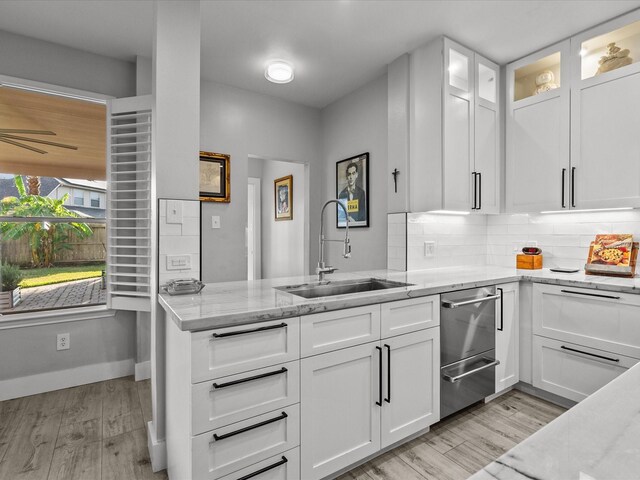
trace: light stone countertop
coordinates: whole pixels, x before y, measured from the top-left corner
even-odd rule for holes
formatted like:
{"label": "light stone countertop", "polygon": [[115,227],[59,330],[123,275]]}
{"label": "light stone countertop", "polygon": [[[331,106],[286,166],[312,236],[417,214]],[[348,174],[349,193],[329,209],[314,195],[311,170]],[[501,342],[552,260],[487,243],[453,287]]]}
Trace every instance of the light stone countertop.
{"label": "light stone countertop", "polygon": [[349,273],[335,273],[324,277],[326,281],[354,280],[373,277],[411,284],[411,286],[327,297],[308,299],[275,289],[274,287],[317,282],[316,276],[302,276],[265,280],[210,283],[197,295],[171,296],[167,294],[159,294],[159,302],[181,330],[194,331],[233,326],[328,311],[405,299],[465,289],[523,280],[535,282],[629,293],[640,294],[640,278],[620,278],[585,275],[583,271],[571,274],[553,273],[549,269],[535,270],[519,270],[512,268],[490,266],[452,267],[406,272],[380,270]]}
{"label": "light stone countertop", "polygon": [[639,363],[563,414],[474,475],[468,480],[630,480],[640,478],[640,367]]}

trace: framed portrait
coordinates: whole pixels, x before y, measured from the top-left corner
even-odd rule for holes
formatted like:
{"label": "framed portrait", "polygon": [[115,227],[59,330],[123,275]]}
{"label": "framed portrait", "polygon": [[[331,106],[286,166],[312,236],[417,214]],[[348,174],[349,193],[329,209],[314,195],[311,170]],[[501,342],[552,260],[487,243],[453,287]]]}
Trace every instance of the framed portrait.
{"label": "framed portrait", "polygon": [[293,220],[293,175],[288,175],[274,180],[275,212],[275,221],[288,220]]}
{"label": "framed portrait", "polygon": [[[337,162],[336,167],[336,197],[346,208],[349,218],[349,227],[369,227],[369,154],[368,152]],[[337,213],[337,228],[342,228],[346,227],[346,218],[345,213],[342,208],[336,205]]]}
{"label": "framed portrait", "polygon": [[200,201],[223,202],[230,203],[230,155],[201,151],[199,157],[199,189]]}

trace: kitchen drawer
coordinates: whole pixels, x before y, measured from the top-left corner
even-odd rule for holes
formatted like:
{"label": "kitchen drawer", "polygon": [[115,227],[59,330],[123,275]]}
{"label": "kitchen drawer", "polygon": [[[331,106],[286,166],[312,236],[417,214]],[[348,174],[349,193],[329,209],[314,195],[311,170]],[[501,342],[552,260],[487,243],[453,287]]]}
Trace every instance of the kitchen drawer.
{"label": "kitchen drawer", "polygon": [[192,386],[192,433],[195,435],[299,402],[299,389],[300,375],[299,360],[291,362],[259,369],[196,384]]}
{"label": "kitchen drawer", "polygon": [[224,477],[220,480],[300,480],[300,457],[299,448],[295,448],[240,470]]}
{"label": "kitchen drawer", "polygon": [[533,334],[571,342],[640,359],[640,295],[552,285],[533,284]]}
{"label": "kitchen drawer", "polygon": [[602,387],[637,363],[637,359],[617,354],[567,342],[550,339],[534,335],[533,340],[533,385],[539,388],[577,402],[582,400]]}
{"label": "kitchen drawer", "polygon": [[381,304],[381,337],[386,338],[402,334],[437,326],[440,324],[440,312],[439,295],[434,295],[423,297]]}
{"label": "kitchen drawer", "polygon": [[214,430],[213,432],[204,433],[192,438],[192,455],[193,475],[194,479],[216,479],[270,458],[298,446],[300,430],[300,410],[297,404]]}
{"label": "kitchen drawer", "polygon": [[192,383],[200,382],[294,360],[299,359],[299,317],[259,323],[193,333],[192,338],[191,358],[192,362]]}
{"label": "kitchen drawer", "polygon": [[380,304],[333,311],[303,316],[300,323],[301,337],[301,356],[305,357],[335,350],[351,346],[359,345],[380,339]]}

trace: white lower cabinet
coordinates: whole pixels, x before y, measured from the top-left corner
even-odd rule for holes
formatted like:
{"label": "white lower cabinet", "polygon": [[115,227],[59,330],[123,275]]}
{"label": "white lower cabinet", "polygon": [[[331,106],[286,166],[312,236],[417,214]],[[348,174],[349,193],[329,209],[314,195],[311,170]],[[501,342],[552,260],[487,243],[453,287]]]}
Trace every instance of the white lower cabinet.
{"label": "white lower cabinet", "polygon": [[221,480],[300,480],[300,457],[299,448],[296,448],[277,455],[268,459],[245,468],[226,476],[222,477]]}
{"label": "white lower cabinet", "polygon": [[499,392],[519,382],[519,282],[514,282],[497,286],[497,290],[501,297],[497,305],[496,312],[495,350],[496,358],[500,363],[496,366],[495,375],[495,391]]}
{"label": "white lower cabinet", "polygon": [[611,381],[637,363],[638,359],[567,342],[533,335],[533,382],[534,386],[577,402],[581,401]]}
{"label": "white lower cabinet", "polygon": [[439,420],[440,400],[440,386],[439,369],[433,369],[434,365],[440,366],[440,341],[439,328],[428,329],[383,340],[382,344],[386,365],[383,365],[383,371],[387,374],[383,378],[383,396],[381,419],[381,448],[384,448],[428,427]]}
{"label": "white lower cabinet", "polygon": [[378,341],[335,351],[301,360],[301,402],[303,406],[301,420],[301,478],[308,480],[322,478],[377,452],[380,448],[380,416],[381,388],[380,384],[381,348]]}

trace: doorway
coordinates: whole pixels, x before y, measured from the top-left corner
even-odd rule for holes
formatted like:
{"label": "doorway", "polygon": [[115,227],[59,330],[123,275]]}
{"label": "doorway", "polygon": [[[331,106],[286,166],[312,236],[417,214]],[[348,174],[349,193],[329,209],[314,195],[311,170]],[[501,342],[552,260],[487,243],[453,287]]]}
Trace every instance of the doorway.
{"label": "doorway", "polygon": [[247,280],[256,280],[262,278],[261,269],[261,178],[248,177],[248,198],[247,202],[248,208],[248,219],[246,235],[247,241]]}

